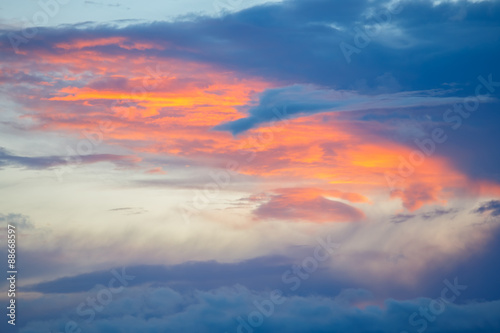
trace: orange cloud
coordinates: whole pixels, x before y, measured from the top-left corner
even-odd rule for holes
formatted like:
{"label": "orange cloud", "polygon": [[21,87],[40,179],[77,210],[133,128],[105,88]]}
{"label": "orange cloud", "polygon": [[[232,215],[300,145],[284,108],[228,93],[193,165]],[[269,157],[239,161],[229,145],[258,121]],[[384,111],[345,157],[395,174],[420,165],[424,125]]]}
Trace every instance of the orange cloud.
{"label": "orange cloud", "polygon": [[[312,115],[253,129],[235,138],[229,133],[212,130],[215,126],[244,117],[247,106],[257,103],[258,93],[277,84],[254,77],[245,77],[192,61],[127,54],[127,47],[135,47],[122,37],[61,42],[57,47],[66,51],[62,54],[39,51],[36,64],[21,61],[9,70],[46,77],[46,81],[19,93],[17,99],[32,111],[31,116],[40,122],[39,130],[64,130],[85,137],[84,132],[99,133],[105,142],[135,150],[137,154],[146,153],[187,157],[207,166],[224,167],[229,160],[238,161],[240,173],[260,177],[265,182],[272,182],[300,190],[278,190],[266,209],[275,211],[281,204],[294,202],[299,205],[295,210],[299,216],[306,217],[311,208],[324,208],[329,212],[323,217],[311,213],[310,218],[316,221],[337,220],[353,220],[362,214],[328,198],[336,198],[355,203],[365,203],[381,195],[400,200],[407,210],[416,210],[426,204],[443,203],[452,195],[469,191],[500,193],[495,183],[478,185],[459,172],[443,158],[428,156],[405,177],[399,177],[401,158],[408,159],[414,149],[371,134],[354,121],[343,120],[336,114]],[[112,55],[103,53],[95,46],[117,45],[126,51]],[[397,185],[388,184],[386,173],[398,176]],[[136,49],[147,46],[135,45]]]}

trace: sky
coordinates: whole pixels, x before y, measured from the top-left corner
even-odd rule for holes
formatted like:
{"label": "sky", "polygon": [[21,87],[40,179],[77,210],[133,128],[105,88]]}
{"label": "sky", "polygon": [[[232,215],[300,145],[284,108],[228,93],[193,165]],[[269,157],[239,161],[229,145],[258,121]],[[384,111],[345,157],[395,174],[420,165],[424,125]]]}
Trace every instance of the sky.
{"label": "sky", "polygon": [[[260,332],[487,333],[500,331],[500,157],[498,145],[500,141],[500,1],[358,0],[188,0],[184,1],[78,0],[0,1],[0,254],[7,274],[9,224],[16,227],[16,296],[9,296],[10,281],[1,281],[2,332],[194,332],[247,333]],[[14,298],[16,306],[14,326],[6,308]]]}

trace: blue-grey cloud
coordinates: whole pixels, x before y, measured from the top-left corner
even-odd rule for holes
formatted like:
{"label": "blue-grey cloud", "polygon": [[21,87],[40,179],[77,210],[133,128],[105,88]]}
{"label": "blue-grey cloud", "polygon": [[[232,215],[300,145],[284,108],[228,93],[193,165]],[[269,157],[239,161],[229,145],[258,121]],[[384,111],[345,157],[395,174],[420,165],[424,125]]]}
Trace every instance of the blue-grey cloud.
{"label": "blue-grey cloud", "polygon": [[[138,40],[169,44],[173,46],[163,50],[124,50],[117,46],[94,46],[97,51],[113,54],[127,52],[131,55],[147,54],[169,58],[181,58],[209,63],[238,72],[265,77],[275,81],[291,84],[314,84],[336,89],[351,89],[373,93],[403,90],[408,91],[442,88],[443,84],[452,85],[456,88],[465,87],[481,73],[499,72],[500,66],[496,60],[500,51],[499,40],[500,5],[498,1],[486,1],[473,3],[468,1],[446,2],[436,5],[431,1],[401,1],[401,12],[390,17],[368,44],[352,57],[352,61],[348,64],[339,45],[343,42],[355,45],[358,30],[377,23],[376,16],[387,8],[387,1],[352,1],[348,3],[341,1],[318,0],[312,1],[292,0],[277,4],[258,6],[217,18],[195,17],[185,21],[144,23],[118,28],[113,25],[100,25],[86,28],[39,29],[38,35],[27,43],[20,46],[24,50],[60,53],[65,51],[53,48],[56,43],[83,37],[103,37],[124,36]],[[1,48],[7,58],[30,58],[30,53],[23,55],[13,53],[7,35],[12,31],[4,31]]]}
{"label": "blue-grey cloud", "polygon": [[[84,332],[200,332],[204,333],[221,332],[291,332],[295,333],[312,332],[334,332],[344,333],[356,331],[363,332],[391,333],[405,331],[412,332],[425,327],[426,332],[435,333],[469,332],[482,333],[494,332],[500,330],[500,320],[497,315],[500,310],[500,301],[476,301],[465,304],[460,302],[446,303],[440,313],[427,319],[420,313],[420,309],[429,309],[431,302],[439,299],[440,293],[428,298],[420,298],[404,301],[386,299],[381,306],[371,303],[371,294],[363,289],[347,289],[333,297],[310,296],[306,297],[289,296],[280,298],[277,304],[269,305],[270,292],[256,292],[240,286],[234,286],[205,291],[195,291],[188,293],[183,293],[167,288],[126,288],[120,293],[113,296],[111,301],[98,312],[93,310],[95,317],[88,323],[89,313],[79,316],[75,309],[83,303],[81,310],[90,311],[91,307],[85,304],[87,297],[95,297],[95,293],[82,294],[69,300],[55,295],[33,300],[23,300],[22,308],[24,316],[19,319],[20,333],[29,333],[51,331],[64,332],[66,323],[72,321]],[[416,313],[414,320],[410,322],[410,317]]]}
{"label": "blue-grey cloud", "polygon": [[478,208],[473,212],[480,214],[484,214],[486,213],[492,216],[500,216],[500,201],[498,200],[490,200],[492,201],[485,202],[481,204],[479,208]]}
{"label": "blue-grey cloud", "polygon": [[409,214],[398,214],[393,216],[390,219],[391,223],[402,223],[412,219],[417,215]]}
{"label": "blue-grey cloud", "polygon": [[420,218],[423,220],[431,220],[442,216],[451,214],[456,213],[460,211],[459,209],[451,208],[447,209],[443,208],[436,208],[429,211],[424,211],[417,214],[398,214],[391,216],[390,221],[392,223],[402,223],[414,219]]}
{"label": "blue-grey cloud", "polygon": [[22,214],[13,214],[15,213],[4,214],[0,213],[0,222],[5,222],[5,224],[9,224],[13,225],[17,228],[24,229],[32,229],[34,226],[29,216]]}
{"label": "blue-grey cloud", "polygon": [[237,134],[266,123],[271,123],[271,126],[277,125],[284,120],[291,118],[323,112],[355,111],[398,110],[406,108],[425,107],[432,105],[448,105],[461,101],[462,98],[447,96],[441,96],[446,92],[433,90],[429,91],[404,92],[389,94],[385,93],[375,96],[363,95],[352,92],[343,91],[327,90],[312,86],[294,85],[294,86],[270,89],[261,94],[258,105],[251,107],[248,111],[248,117],[222,124],[215,128],[219,130],[227,130]]}
{"label": "blue-grey cloud", "polygon": [[[166,286],[180,290],[200,289],[205,290],[235,284],[239,284],[259,290],[276,287],[282,284],[282,274],[293,266],[294,262],[292,258],[280,256],[270,256],[252,259],[236,263],[219,263],[214,261],[204,262],[189,262],[171,266],[149,265],[132,266],[127,268],[125,272],[138,277],[129,283],[133,286],[146,285]],[[26,290],[44,293],[74,293],[88,291],[100,284],[105,284],[110,277],[109,270],[88,273],[41,283],[27,287]],[[328,269],[325,267],[318,269],[316,279],[324,288],[329,277]],[[329,293],[338,292],[339,288],[333,284],[330,288],[326,288],[322,291]],[[304,287],[302,292],[311,292],[311,288],[320,290],[316,286]]]}
{"label": "blue-grey cloud", "polygon": [[435,218],[440,217],[444,215],[448,215],[451,214],[456,213],[460,210],[451,208],[450,209],[438,208],[435,209],[430,211],[424,212],[420,214],[423,219],[427,220],[431,220]]}
{"label": "blue-grey cloud", "polygon": [[109,162],[113,163],[117,166],[123,167],[128,166],[133,166],[135,163],[132,157],[123,155],[107,154],[67,155],[69,156],[20,156],[11,153],[4,148],[0,146],[0,168],[9,166],[18,167],[22,167],[35,170],[42,169],[52,169],[57,167],[84,164],[92,164],[102,162]]}

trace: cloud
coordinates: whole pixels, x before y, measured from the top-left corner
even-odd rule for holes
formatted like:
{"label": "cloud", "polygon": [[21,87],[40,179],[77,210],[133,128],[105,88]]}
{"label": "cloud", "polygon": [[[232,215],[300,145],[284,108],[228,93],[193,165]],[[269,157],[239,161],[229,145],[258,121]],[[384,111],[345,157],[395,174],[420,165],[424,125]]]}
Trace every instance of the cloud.
{"label": "cloud", "polygon": [[391,197],[395,198],[397,197],[401,198],[404,207],[410,211],[414,211],[422,207],[424,204],[429,203],[438,202],[442,201],[439,196],[440,190],[440,186],[433,186],[426,184],[411,184],[403,190],[398,189],[391,192]]}
{"label": "cloud", "polygon": [[[197,17],[171,22],[149,22],[124,26],[84,24],[41,29],[14,54],[8,37],[21,31],[2,30],[0,40],[2,89],[37,126],[25,130],[77,133],[109,120],[115,129],[106,134],[106,144],[144,154],[167,156],[178,169],[188,164],[221,170],[228,160],[237,160],[247,183],[241,191],[248,195],[249,185],[275,189],[249,199],[256,209],[245,211],[259,220],[279,220],[255,225],[290,226],[283,221],[305,221],[324,225],[304,225],[302,231],[336,229],[358,236],[339,260],[343,265],[322,268],[294,295],[286,294],[287,303],[265,322],[260,331],[306,332],[394,332],[414,329],[407,318],[439,294],[440,281],[452,271],[471,286],[465,302],[451,306],[428,327],[427,333],[499,331],[498,238],[491,244],[470,224],[452,219],[454,211],[446,208],[424,211],[424,205],[443,203],[452,196],[482,195],[476,180],[498,181],[497,120],[498,101],[492,95],[459,131],[448,133],[450,138],[391,194],[408,210],[421,212],[393,214],[391,223],[328,223],[362,221],[377,209],[385,213],[389,207],[384,171],[397,172],[400,156],[408,157],[415,149],[413,134],[428,135],[430,127],[443,125],[442,112],[473,93],[477,76],[500,73],[499,57],[500,5],[498,1],[466,2],[400,1],[403,11],[379,27],[380,32],[347,63],[339,46],[341,42],[356,44],[358,30],[373,24],[377,14],[387,6],[387,1],[288,0],[282,3],[259,6],[215,18]],[[236,331],[236,317],[255,311],[254,300],[263,301],[269,288],[284,288],[280,275],[295,265],[295,258],[267,256],[233,263],[191,262],[169,265],[131,265],[129,273],[138,277],[89,325],[87,332],[118,331],[224,332]],[[101,270],[41,282],[22,288],[39,294],[22,301],[21,332],[62,329],[67,320],[75,317],[75,308],[111,277],[108,271]],[[92,236],[92,250],[86,239],[68,232],[47,249],[25,253],[25,263],[33,263],[24,272],[35,282],[57,272],[74,257],[84,261],[71,263],[73,271],[85,271],[86,264],[101,267],[116,256],[113,250],[92,264],[102,240]],[[0,166],[44,170],[78,162],[74,157],[17,154],[0,149]],[[168,179],[131,179],[131,183],[140,186],[199,188],[215,180],[198,170],[179,176],[169,168]],[[137,253],[131,261],[148,251],[150,260],[166,261],[150,254],[157,244],[148,238],[108,225],[128,235],[100,233]],[[195,239],[195,248],[178,257],[201,256],[209,258],[223,252],[228,231],[215,238],[209,233]],[[83,164],[109,161],[119,166],[135,166],[139,158],[110,154],[97,154],[80,157]],[[473,210],[478,216],[461,216],[462,220],[500,215],[498,200],[492,200]],[[9,214],[0,219],[31,225],[25,215]],[[165,164],[150,164],[143,171],[160,174]],[[142,212],[116,203],[114,213]],[[261,251],[278,251],[276,243],[257,249]],[[425,231],[417,224],[402,221],[429,221]],[[402,301],[409,294],[421,294],[422,298]],[[170,235],[170,223],[161,223],[162,230]],[[264,137],[266,126],[272,127],[271,136]],[[273,120],[284,126],[274,132]],[[233,177],[228,192],[236,192]],[[416,119],[417,129],[405,125]],[[91,213],[74,218],[91,219]],[[252,237],[263,243],[257,231]]]}
{"label": "cloud", "polygon": [[153,168],[146,171],[146,173],[151,174],[157,174],[164,175],[167,173],[160,167],[155,167],[157,168]]}
{"label": "cloud", "polygon": [[[124,7],[124,5],[119,3],[106,3],[93,1],[89,0],[85,0],[84,3],[85,4],[100,6],[115,7]],[[129,8],[127,7],[127,9],[131,9]]]}
{"label": "cloud", "polygon": [[7,166],[23,167],[29,169],[33,169],[37,170],[42,169],[52,169],[58,167],[70,165],[91,164],[102,162],[109,162],[122,167],[134,165],[137,159],[131,156],[108,154],[93,154],[73,156],[41,156],[33,157],[13,155],[4,148],[0,146],[0,168]]}
{"label": "cloud", "polygon": [[6,222],[6,224],[11,224],[21,229],[32,229],[34,226],[29,216],[22,214],[16,214],[12,213],[8,214],[4,214],[0,213],[0,222]]}
{"label": "cloud", "polygon": [[459,209],[451,209],[453,208],[447,209],[441,208],[437,208],[433,210],[428,212],[422,213],[421,215],[423,219],[428,220],[434,219],[442,216],[459,212]]}
{"label": "cloud", "polygon": [[277,125],[279,126],[278,122],[291,118],[324,112],[359,111],[372,111],[380,109],[385,110],[417,107],[426,107],[434,105],[449,105],[461,101],[463,98],[438,96],[445,92],[431,91],[422,91],[388,94],[381,94],[377,96],[362,95],[349,91],[343,91],[327,90],[311,86],[296,85],[292,86],[269,89],[261,93],[258,105],[249,109],[247,117],[239,119],[216,126],[215,129],[231,131],[235,135],[266,123],[271,123],[271,127]]}
{"label": "cloud", "polygon": [[32,169],[40,169],[51,168],[67,164],[67,161],[62,157],[56,156],[34,157],[30,157],[18,156],[10,154],[6,149],[0,147],[0,167],[9,165],[20,166],[26,167]]}
{"label": "cloud", "polygon": [[[22,300],[27,313],[19,319],[20,333],[28,333],[64,329],[64,325],[70,320],[75,321],[81,329],[91,333],[114,330],[122,332],[179,332],[245,332],[249,330],[239,326],[243,320],[248,324],[253,312],[258,312],[270,297],[268,292],[256,292],[240,286],[220,288],[208,291],[195,291],[191,293],[180,293],[169,288],[134,288],[128,287],[121,293],[113,296],[112,301],[95,314],[95,319],[87,323],[88,316],[75,316],[75,308],[88,297],[95,297],[95,293],[83,294],[70,299],[47,295],[43,299],[45,306],[40,306],[40,300]],[[296,333],[308,331],[321,332],[335,331],[345,333],[358,329],[367,332],[378,332],[385,333],[422,328],[420,323],[416,326],[410,324],[409,318],[413,313],[417,313],[417,318],[424,318],[419,314],[419,309],[428,307],[433,298],[422,298],[404,301],[388,299],[381,304],[373,304],[370,293],[361,289],[346,289],[336,297],[307,296],[309,297],[285,296],[279,300],[281,304],[274,304],[270,313],[262,316],[262,324],[254,328],[250,326],[250,331],[269,332],[279,331]],[[443,312],[438,315],[434,321],[426,321],[427,332],[434,333],[470,332],[487,333],[498,330],[500,326],[497,316],[500,306],[500,301],[475,301],[465,304],[446,304]]]}
{"label": "cloud", "polygon": [[449,209],[441,208],[437,208],[435,209],[427,212],[423,212],[419,214],[397,214],[392,216],[390,220],[393,223],[402,223],[415,218],[419,217],[424,220],[431,220],[446,215],[459,212],[459,209],[455,209],[451,208]]}
{"label": "cloud", "polygon": [[[478,224],[471,220],[474,216],[463,216],[452,221],[444,215],[429,223],[422,217],[421,222],[390,224],[383,220],[377,222],[324,225],[319,229],[304,225],[308,230],[314,230],[323,239],[325,230],[339,230],[332,235],[332,239],[344,243],[330,260],[320,264],[319,268],[302,283],[299,289],[290,294],[303,296],[314,295],[331,296],[346,288],[363,288],[371,291],[378,300],[389,297],[400,299],[422,296],[430,297],[439,292],[436,288],[445,277],[457,276],[466,284],[474,287],[467,291],[467,299],[500,299],[500,289],[491,287],[500,276],[500,271],[495,263],[499,243],[498,232],[492,235],[492,225]],[[263,249],[268,255],[246,260],[237,260],[233,262],[199,261],[168,265],[157,264],[165,261],[155,242],[163,239],[160,232],[151,233],[160,237],[146,237],[146,244],[141,247],[122,239],[108,240],[115,244],[119,242],[128,244],[119,248],[134,249],[135,258],[127,259],[126,273],[137,277],[129,285],[136,287],[146,286],[167,287],[184,293],[193,290],[205,290],[238,284],[261,291],[290,286],[290,282],[283,282],[283,274],[300,264],[315,251],[315,246],[279,246],[278,251],[287,255],[272,255],[276,253],[274,240],[283,242],[282,238],[289,237],[289,233],[273,233],[267,236],[258,235],[252,249],[246,255],[253,255],[254,251]],[[67,239],[67,244],[50,249],[33,249],[22,253],[24,265],[22,269],[30,281],[42,281],[30,286],[23,285],[24,291],[48,294],[72,294],[89,291],[107,284],[111,276],[110,270],[116,262],[123,260],[120,250],[103,260],[82,265],[78,263],[89,258],[102,256],[93,244],[74,246],[83,235],[73,235]],[[183,245],[168,244],[168,248],[180,253],[197,245],[204,238],[200,253],[212,255],[214,244],[204,234]],[[73,267],[76,262],[80,270],[89,269],[87,273],[66,277],[68,267]],[[233,244],[239,244],[247,240],[250,229],[230,240]],[[151,253],[159,253],[150,265],[139,264],[144,256],[151,258]],[[290,225],[272,222],[263,232],[281,225],[285,229],[289,229]],[[123,231],[129,234],[136,235],[133,229]],[[219,238],[216,244],[226,242],[225,238]],[[271,244],[262,244],[262,236]],[[228,246],[222,245],[221,252]],[[69,250],[75,253],[68,256]],[[168,233],[171,229],[162,229]],[[55,244],[61,244],[56,238]],[[97,247],[102,242],[96,241]],[[107,265],[109,270],[102,270]]]}
{"label": "cloud", "polygon": [[[441,143],[436,143],[434,151],[431,157],[437,157],[444,158],[451,162],[455,170],[465,173],[472,179],[478,181],[486,181],[492,183],[500,183],[500,156],[493,152],[494,146],[492,142],[500,141],[500,133],[494,129],[496,123],[500,122],[500,116],[498,112],[498,100],[479,103],[477,110],[471,113],[466,112],[464,117],[458,116],[457,110],[464,109],[462,100],[459,104],[452,103],[448,105],[384,110],[373,112],[363,112],[358,114],[344,113],[343,118],[351,120],[360,119],[365,122],[360,125],[365,133],[372,133],[389,140],[398,142],[415,151],[421,151],[420,147],[416,144],[416,140],[423,141],[430,138],[434,130],[439,129],[443,131],[447,139]],[[463,89],[471,94],[480,81],[476,80],[469,89]],[[500,74],[492,74],[493,81],[499,81]],[[447,121],[448,117],[453,117],[453,122]],[[500,92],[497,88],[495,95]]]}
{"label": "cloud", "polygon": [[[234,263],[219,263],[214,261],[200,262],[188,262],[170,266],[156,265],[139,265],[127,267],[125,270],[128,275],[137,276],[130,282],[131,286],[151,285],[160,286],[166,286],[182,291],[198,289],[203,290],[208,290],[230,285],[239,284],[258,290],[277,287],[283,283],[281,279],[283,273],[292,267],[295,261],[291,257],[273,255],[256,258]],[[97,271],[40,283],[26,287],[27,291],[49,294],[54,293],[75,293],[89,291],[99,285],[106,284],[112,276],[109,271]],[[318,280],[323,287],[328,280],[326,267],[320,267],[317,272],[319,276]],[[322,290],[337,290],[335,285]],[[311,287],[307,287],[301,292],[311,292]],[[116,268],[117,272],[121,272],[121,268]],[[312,288],[319,291],[320,289],[313,286]],[[308,248],[309,252],[314,251]]]}
{"label": "cloud", "polygon": [[480,206],[480,207],[475,210],[474,209],[474,213],[480,214],[482,215],[486,213],[491,216],[496,217],[496,216],[500,216],[500,201],[498,200],[492,200],[487,202],[483,202]]}
{"label": "cloud", "polygon": [[398,215],[393,215],[390,220],[391,220],[392,223],[402,223],[414,218],[415,216],[416,215],[408,214],[396,214]]}
{"label": "cloud", "polygon": [[260,219],[271,219],[296,220],[320,223],[329,222],[353,222],[363,220],[365,217],[364,213],[360,210],[342,202],[325,198],[328,194],[338,197],[346,198],[350,201],[358,202],[363,199],[362,195],[358,197],[354,194],[343,194],[340,192],[332,192],[310,189],[278,189],[276,194],[270,196],[270,200],[262,204],[254,211],[254,215]]}
{"label": "cloud", "polygon": [[114,208],[109,210],[109,211],[118,212],[128,215],[134,215],[143,214],[147,212],[148,211],[141,207],[121,207],[119,208]]}
{"label": "cloud", "polygon": [[[376,22],[373,16],[387,8],[387,1],[353,1],[349,3],[325,0],[305,1],[294,0],[250,8],[218,18],[196,17],[183,21],[134,24],[119,29],[111,25],[100,25],[87,30],[68,27],[60,29],[40,29],[38,36],[19,48],[24,51],[30,51],[23,58],[37,55],[34,51],[61,52],[53,45],[60,42],[78,38],[94,39],[101,38],[124,37],[155,45],[169,46],[162,49],[147,48],[141,51],[139,47],[129,50],[131,56],[145,52],[152,56],[187,59],[212,64],[225,69],[264,77],[270,80],[295,84],[312,84],[341,90],[354,89],[366,92],[394,91],[399,89],[410,91],[441,88],[443,83],[455,83],[463,87],[480,73],[498,72],[499,66],[495,61],[500,49],[496,40],[500,10],[498,1],[468,2],[447,2],[435,7],[434,1],[400,1],[401,11],[380,27],[379,32],[359,54],[354,54],[352,62],[348,64],[339,46],[341,42],[354,44],[357,28],[362,30]],[[90,49],[117,55],[127,49],[125,44],[95,46]],[[2,47],[7,54],[13,54],[7,35],[12,31],[5,31]],[[461,20],[451,19],[464,9],[468,14]],[[457,38],[456,31],[461,31],[461,38]],[[470,59],[474,59],[474,66],[470,66]]]}
{"label": "cloud", "polygon": [[[387,7],[387,1],[355,1],[348,4],[338,1],[317,0],[313,1],[294,0],[250,8],[217,18],[197,17],[171,22],[134,23],[120,28],[114,25],[72,26],[40,29],[36,37],[21,45],[19,54],[13,54],[8,35],[19,31],[5,31],[0,47],[10,68],[23,68],[15,71],[6,70],[9,90],[15,100],[36,113],[29,116],[41,122],[39,129],[77,131],[101,121],[111,121],[117,130],[106,138],[116,143],[179,155],[208,160],[227,157],[239,149],[239,144],[213,128],[241,135],[272,122],[275,117],[274,108],[287,113],[281,120],[308,118],[317,113],[328,114],[352,111],[353,115],[338,118],[344,128],[351,130],[357,125],[359,113],[364,113],[365,133],[357,133],[364,142],[377,141],[376,135],[385,132],[387,141],[394,141],[394,132],[376,121],[405,109],[414,114],[440,109],[474,93],[473,81],[480,75],[499,72],[499,64],[496,60],[500,50],[498,43],[492,43],[499,28],[500,6],[498,2],[449,2],[436,5],[431,1],[401,1],[402,11],[381,27],[380,33],[348,65],[339,47],[341,42],[354,43],[357,28],[363,29],[374,22],[375,15]],[[481,108],[480,121],[470,119],[471,126],[455,138],[451,137],[445,149],[439,149],[436,154],[453,160],[458,169],[474,177],[498,181],[498,159],[486,134],[478,129],[489,128],[495,136],[493,117],[498,103],[492,95]],[[141,89],[142,82],[148,82],[148,93],[120,104],[117,112],[112,112],[108,106],[116,99],[130,97],[132,89]],[[170,65],[176,71],[161,70],[169,75],[151,77],[148,68],[154,71],[157,65]],[[22,80],[34,82],[42,78],[42,82],[35,87],[23,86],[21,90],[12,83]],[[293,162],[286,157],[261,166],[273,167]],[[259,155],[282,153],[290,147],[274,147],[275,151],[259,151]],[[248,172],[279,173],[283,170],[258,170],[254,167]],[[120,111],[128,110],[128,117],[119,117]],[[467,14],[459,20],[455,18],[465,10]],[[456,37],[456,31],[463,32],[461,39]],[[478,158],[485,163],[475,163]]]}

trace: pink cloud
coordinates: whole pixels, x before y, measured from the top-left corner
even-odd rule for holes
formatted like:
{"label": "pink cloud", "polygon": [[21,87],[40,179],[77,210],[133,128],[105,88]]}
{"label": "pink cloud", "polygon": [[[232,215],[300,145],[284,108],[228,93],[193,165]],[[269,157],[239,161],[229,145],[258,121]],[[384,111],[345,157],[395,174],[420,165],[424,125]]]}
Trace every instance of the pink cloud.
{"label": "pink cloud", "polygon": [[[270,200],[260,205],[254,212],[255,216],[261,219],[299,220],[317,223],[340,222],[353,222],[365,219],[365,214],[360,210],[342,202],[328,199],[321,195],[315,195],[311,189],[293,189],[289,191],[278,190],[279,194],[271,196]],[[321,191],[316,192],[321,194]]]}

